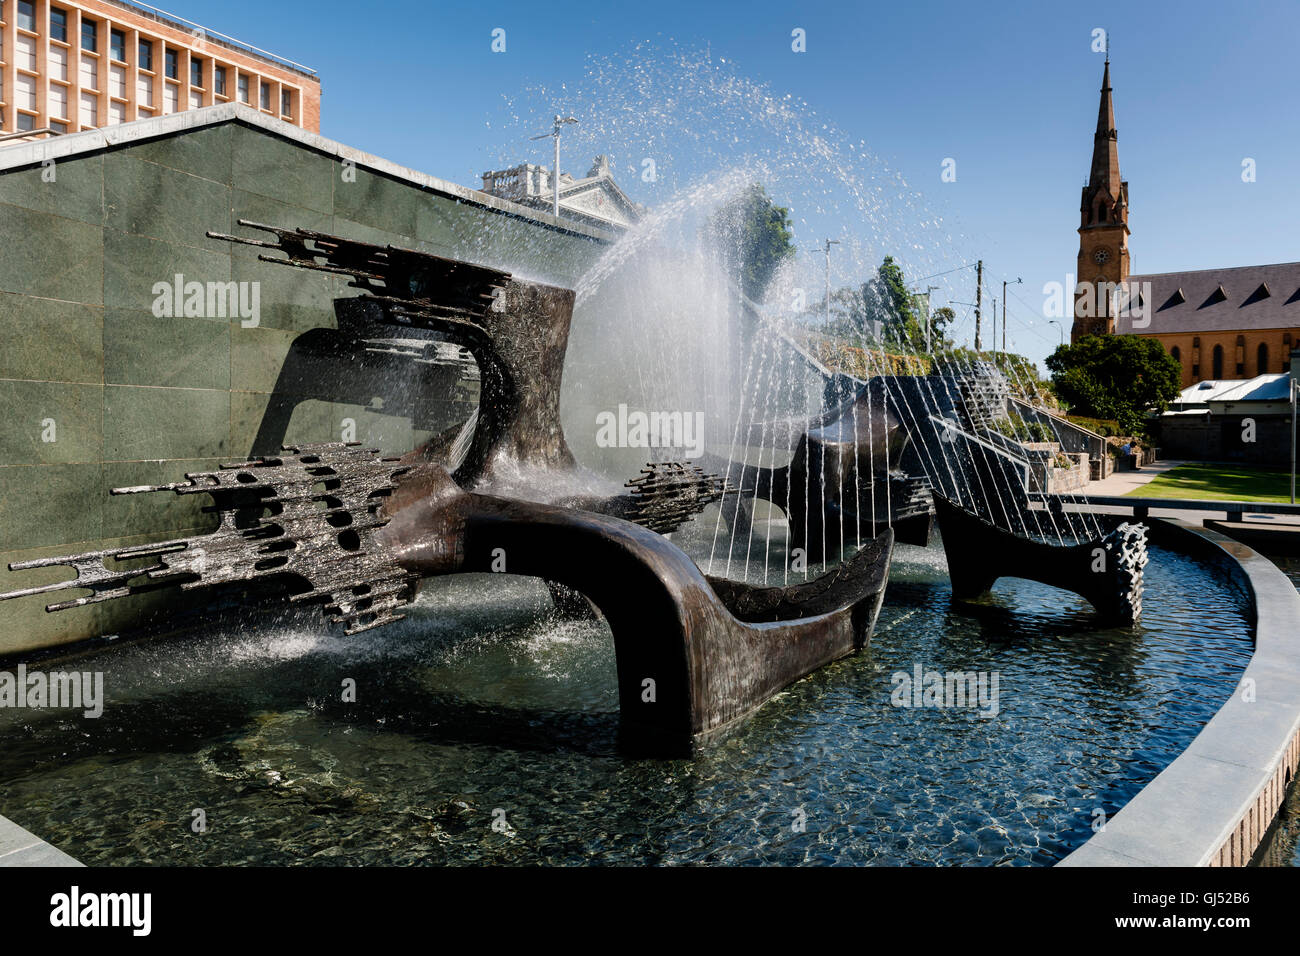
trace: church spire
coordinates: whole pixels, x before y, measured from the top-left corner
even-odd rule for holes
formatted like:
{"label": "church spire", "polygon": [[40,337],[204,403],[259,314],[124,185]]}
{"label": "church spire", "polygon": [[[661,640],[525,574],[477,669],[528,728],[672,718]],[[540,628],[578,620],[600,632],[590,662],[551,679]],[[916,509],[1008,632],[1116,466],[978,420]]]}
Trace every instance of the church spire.
{"label": "church spire", "polygon": [[[1071,338],[1074,342],[1082,335],[1114,332],[1114,317],[1107,314],[1106,297],[1097,298],[1104,283],[1112,285],[1128,281],[1130,259],[1127,240],[1129,233],[1128,183],[1121,181],[1108,53],[1103,76],[1090,173],[1081,194],[1079,235],[1080,241],[1077,269],[1080,294],[1076,299],[1075,320]],[[1093,295],[1083,294],[1084,285],[1095,285],[1097,292]]]}
{"label": "church spire", "polygon": [[1108,54],[1105,62],[1089,183],[1094,195],[1098,186],[1104,187],[1113,201],[1120,198],[1120,174],[1117,143],[1117,136],[1110,78]]}

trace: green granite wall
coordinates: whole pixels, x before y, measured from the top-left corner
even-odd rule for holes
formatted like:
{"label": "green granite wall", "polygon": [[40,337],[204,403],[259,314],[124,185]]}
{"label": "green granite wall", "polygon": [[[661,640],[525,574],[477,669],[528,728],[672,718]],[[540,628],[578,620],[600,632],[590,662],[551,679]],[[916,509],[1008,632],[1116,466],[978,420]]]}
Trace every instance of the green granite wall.
{"label": "green granite wall", "polygon": [[[337,277],[258,262],[256,249],[205,238],[207,229],[266,237],[234,225],[238,219],[305,227],[379,243],[391,243],[514,270],[565,285],[603,251],[597,242],[492,211],[356,166],[236,120],[58,160],[56,166],[0,171],[0,591],[54,582],[68,575],[62,568],[9,573],[9,562],[160,540],[209,528],[205,497],[158,494],[109,497],[113,487],[166,482],[249,455],[269,406],[285,398],[293,409],[283,441],[339,441],[345,418],[355,423],[355,438],[397,454],[417,445],[439,422],[413,419],[384,398],[410,383],[377,381],[373,395],[331,395],[316,375],[302,395],[283,395],[304,383],[282,381],[286,358],[314,330],[335,328],[332,299],[353,293]],[[0,656],[131,628],[168,611],[163,598],[141,595],[48,615],[41,596],[0,603]],[[246,328],[238,318],[154,316],[154,285],[179,273],[188,281],[260,283],[258,327]],[[473,395],[440,395],[442,418],[451,422],[467,414]]]}

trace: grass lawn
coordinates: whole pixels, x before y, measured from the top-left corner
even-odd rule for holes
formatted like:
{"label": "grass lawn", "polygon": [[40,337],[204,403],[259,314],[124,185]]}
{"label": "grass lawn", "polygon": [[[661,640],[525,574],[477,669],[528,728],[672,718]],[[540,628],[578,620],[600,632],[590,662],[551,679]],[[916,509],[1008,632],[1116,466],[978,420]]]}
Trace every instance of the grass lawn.
{"label": "grass lawn", "polygon": [[1136,497],[1232,500],[1286,503],[1290,501],[1290,471],[1265,469],[1241,465],[1213,463],[1190,463],[1175,467],[1127,494]]}

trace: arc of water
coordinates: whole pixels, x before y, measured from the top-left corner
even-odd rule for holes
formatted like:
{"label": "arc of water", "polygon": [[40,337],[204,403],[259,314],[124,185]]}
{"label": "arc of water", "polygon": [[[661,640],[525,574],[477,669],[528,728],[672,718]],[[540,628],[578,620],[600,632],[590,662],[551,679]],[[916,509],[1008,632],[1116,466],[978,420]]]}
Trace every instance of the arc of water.
{"label": "arc of water", "polygon": [[[758,324],[755,337],[755,348],[759,349],[761,355],[756,383],[756,401],[759,394],[766,396],[760,421],[760,441],[756,467],[762,468],[771,421],[770,409],[771,403],[771,390],[763,388],[765,372],[770,379],[769,362],[775,349],[766,346],[767,332],[762,325]],[[750,518],[745,548],[746,578],[748,576],[753,544],[754,518],[756,514],[761,482],[756,476],[750,507]],[[757,403],[751,409],[750,428],[745,430],[746,440],[746,448],[748,449],[749,434],[754,424],[753,416],[757,409]],[[767,570],[765,551],[764,582],[766,583]],[[767,525],[770,536],[770,513]]]}
{"label": "arc of water", "polygon": [[[730,483],[733,469],[736,465],[735,450],[740,434],[740,429],[745,407],[745,395],[754,364],[754,350],[747,350],[745,380],[740,390],[740,401],[737,406],[735,422],[728,454],[727,482]],[[715,521],[715,525],[709,560],[710,572],[712,574],[721,523],[723,518],[723,510],[726,506],[725,496],[720,503],[719,511]],[[726,565],[723,576],[730,576],[731,555],[734,548],[735,529],[736,521],[732,521]],[[739,513],[739,501],[744,489],[738,487],[736,493],[737,503],[737,521]],[[744,472],[743,462],[740,466],[742,476]]]}

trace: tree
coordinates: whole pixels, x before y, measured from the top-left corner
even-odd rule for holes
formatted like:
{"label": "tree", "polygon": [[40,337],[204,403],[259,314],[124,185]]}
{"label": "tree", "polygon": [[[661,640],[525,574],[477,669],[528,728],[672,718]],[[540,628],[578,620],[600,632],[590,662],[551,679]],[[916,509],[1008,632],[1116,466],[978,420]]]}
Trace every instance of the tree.
{"label": "tree", "polygon": [[[932,352],[950,348],[952,344],[948,337],[947,333],[956,320],[955,312],[951,307],[945,306],[930,311],[930,330],[929,337]],[[923,330],[922,335],[924,340],[925,334]]]}
{"label": "tree", "polygon": [[753,301],[760,301],[778,265],[795,254],[792,226],[788,208],[775,205],[761,184],[752,184],[718,210],[710,222],[711,238],[721,252],[732,274],[739,274],[742,292]]}
{"label": "tree", "polygon": [[886,346],[911,351],[924,351],[924,332],[913,310],[913,295],[907,289],[903,272],[892,256],[886,256],[877,271],[877,275],[862,288],[869,322],[880,322],[882,340]]}
{"label": "tree", "polygon": [[1115,419],[1128,434],[1142,434],[1145,430],[1145,416],[1148,411],[1163,412],[1179,393],[1181,373],[1179,364],[1164,349],[1158,340],[1138,335],[1087,335],[1072,345],[1060,347],[1046,359],[1057,395],[1079,414],[1102,419]]}

